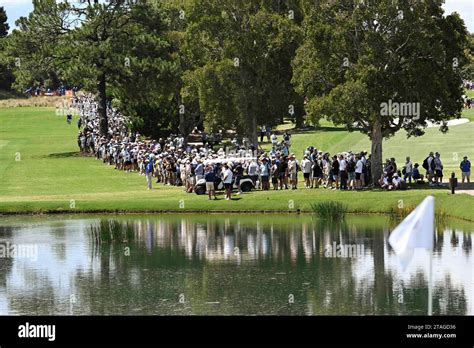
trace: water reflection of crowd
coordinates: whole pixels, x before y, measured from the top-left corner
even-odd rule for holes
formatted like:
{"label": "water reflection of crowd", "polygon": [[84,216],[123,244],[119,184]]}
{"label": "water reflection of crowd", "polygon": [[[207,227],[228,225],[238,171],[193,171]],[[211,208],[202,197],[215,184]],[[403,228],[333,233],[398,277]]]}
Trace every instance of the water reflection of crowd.
{"label": "water reflection of crowd", "polygon": [[[338,227],[333,225],[316,225],[311,221],[300,224],[284,224],[262,223],[258,222],[250,224],[232,221],[228,219],[218,221],[212,220],[201,222],[195,222],[189,219],[183,219],[178,222],[164,220],[160,221],[142,220],[134,222],[134,228],[136,232],[137,242],[144,245],[149,251],[157,247],[181,249],[189,259],[197,257],[208,260],[225,260],[248,261],[261,260],[271,257],[275,259],[288,259],[294,262],[303,255],[307,262],[325,256],[325,247],[335,241],[339,244],[350,243],[364,243],[365,239],[359,235],[356,227],[343,224]],[[370,252],[369,244],[366,249]]]}
{"label": "water reflection of crowd", "polygon": [[[257,221],[251,223],[228,219],[216,219],[202,220],[182,219],[178,220],[141,220],[132,222],[136,237],[136,242],[145,246],[149,252],[156,248],[171,248],[175,250],[183,250],[187,258],[192,259],[196,257],[207,260],[226,260],[249,261],[262,260],[270,257],[276,260],[289,260],[293,262],[300,258],[304,258],[308,262],[315,259],[326,257],[326,247],[335,243],[339,245],[363,245],[364,254],[372,255],[376,246],[372,240],[375,233],[380,237],[380,246],[385,244],[391,227],[385,225],[375,226],[359,225],[351,223],[331,224],[324,221],[303,221],[297,224],[278,222],[263,222]],[[442,252],[441,248],[446,247],[444,238],[449,237],[449,245],[454,248],[459,248],[468,255],[472,249],[472,232],[449,231],[445,227],[439,226],[435,250]]]}

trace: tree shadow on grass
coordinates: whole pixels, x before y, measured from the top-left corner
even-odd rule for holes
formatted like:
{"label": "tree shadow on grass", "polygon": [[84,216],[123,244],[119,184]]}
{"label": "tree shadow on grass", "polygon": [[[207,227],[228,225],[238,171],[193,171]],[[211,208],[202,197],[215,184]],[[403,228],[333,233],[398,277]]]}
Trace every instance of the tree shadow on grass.
{"label": "tree shadow on grass", "polygon": [[80,157],[82,156],[80,152],[78,151],[74,151],[76,152],[70,152],[56,153],[52,153],[48,155],[44,156],[47,158],[56,159],[67,158],[76,157]]}
{"label": "tree shadow on grass", "polygon": [[473,190],[474,192],[474,182],[468,183],[466,183],[462,184],[460,179],[458,177],[458,185],[456,189],[459,190]]}
{"label": "tree shadow on grass", "polygon": [[448,185],[449,184],[444,183],[443,186],[430,186],[427,184],[411,184],[407,189],[401,190],[390,190],[378,188],[366,189],[362,190],[367,192],[369,192],[367,191],[379,193],[392,192],[400,192],[415,191],[430,190],[445,191],[449,191],[450,189]]}
{"label": "tree shadow on grass", "polygon": [[[334,132],[347,131],[347,129],[343,127],[329,126],[319,126],[317,127],[311,127],[294,129],[290,129],[289,131],[292,135],[299,134],[307,134],[319,131],[328,132]],[[274,132],[277,135],[282,135],[284,132],[284,130],[279,130]]]}

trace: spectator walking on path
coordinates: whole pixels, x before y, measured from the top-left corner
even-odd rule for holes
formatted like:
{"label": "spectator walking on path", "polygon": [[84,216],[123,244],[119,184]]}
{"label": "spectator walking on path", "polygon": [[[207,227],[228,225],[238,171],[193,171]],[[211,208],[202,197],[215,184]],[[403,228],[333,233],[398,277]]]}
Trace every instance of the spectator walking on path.
{"label": "spectator walking on path", "polygon": [[151,156],[146,160],[145,171],[147,182],[147,186],[148,190],[151,190],[152,188],[152,182],[153,178],[154,166],[153,167],[154,160],[153,156],[149,155]]}
{"label": "spectator walking on path", "polygon": [[470,183],[470,176],[471,164],[467,156],[464,156],[463,160],[460,164],[460,168],[462,173],[462,183],[466,182],[465,181],[466,179],[467,183]]}

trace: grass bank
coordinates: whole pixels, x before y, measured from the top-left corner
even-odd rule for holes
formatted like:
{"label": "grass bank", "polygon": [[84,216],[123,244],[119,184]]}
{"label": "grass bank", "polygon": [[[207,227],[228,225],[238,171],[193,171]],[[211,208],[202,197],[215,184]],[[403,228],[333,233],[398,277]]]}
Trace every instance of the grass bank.
{"label": "grass bank", "polygon": [[[218,200],[210,202],[207,197],[184,193],[181,188],[156,185],[154,190],[147,192],[145,179],[135,173],[118,172],[93,158],[77,156],[77,128],[74,124],[68,125],[63,116],[56,116],[53,108],[22,107],[18,108],[0,108],[0,213],[22,213],[143,212],[253,212],[275,211],[296,212],[311,212],[311,204],[327,201],[342,202],[347,208],[349,213],[386,213],[399,205],[414,206],[420,202],[429,194],[434,194],[439,209],[449,216],[474,221],[474,197],[463,194],[452,196],[446,189],[419,189],[401,192],[370,191],[366,192],[339,192],[322,189],[310,190],[254,192],[235,197],[233,201]],[[317,131],[312,134],[305,134],[306,139],[299,139],[300,135],[294,137],[294,143],[320,144],[325,135]],[[337,139],[333,139],[333,148],[340,146],[351,134],[346,132]],[[461,141],[461,146],[467,142],[473,150],[472,137]],[[402,151],[409,151],[411,145]]]}

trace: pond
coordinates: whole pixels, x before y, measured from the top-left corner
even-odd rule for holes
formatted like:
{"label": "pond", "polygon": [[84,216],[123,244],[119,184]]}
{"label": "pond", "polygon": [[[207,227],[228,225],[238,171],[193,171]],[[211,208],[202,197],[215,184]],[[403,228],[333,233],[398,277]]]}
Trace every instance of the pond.
{"label": "pond", "polygon": [[[373,315],[427,315],[430,253],[418,248],[409,265],[403,268],[387,241],[394,222],[385,217],[375,216],[350,217],[340,223],[330,223],[305,215],[183,215],[109,216],[12,217],[0,219],[0,315]],[[434,315],[474,315],[474,259],[472,251],[474,224],[460,221],[449,221],[437,228],[432,259],[432,306]]]}

